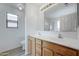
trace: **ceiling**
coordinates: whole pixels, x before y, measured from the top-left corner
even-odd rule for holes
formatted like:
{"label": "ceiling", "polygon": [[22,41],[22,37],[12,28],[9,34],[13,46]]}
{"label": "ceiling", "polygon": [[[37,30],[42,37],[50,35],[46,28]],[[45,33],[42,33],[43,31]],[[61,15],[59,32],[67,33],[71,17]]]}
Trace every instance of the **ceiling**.
{"label": "ceiling", "polygon": [[1,3],[4,5],[9,6],[14,8],[18,8],[18,5],[22,5],[23,8],[25,8],[25,5],[28,4],[32,4],[40,8],[42,5],[47,4],[45,3]]}
{"label": "ceiling", "polygon": [[24,9],[25,7],[25,3],[2,3],[3,5],[12,7],[13,8],[19,9],[19,5],[20,6]]}

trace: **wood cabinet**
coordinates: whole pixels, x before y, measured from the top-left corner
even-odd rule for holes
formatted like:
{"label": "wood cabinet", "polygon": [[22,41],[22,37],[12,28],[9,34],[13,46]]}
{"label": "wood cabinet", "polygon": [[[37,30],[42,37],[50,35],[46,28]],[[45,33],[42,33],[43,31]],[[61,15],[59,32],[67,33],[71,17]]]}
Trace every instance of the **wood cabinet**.
{"label": "wood cabinet", "polygon": [[49,49],[45,48],[43,48],[43,56],[53,56],[53,51]]}
{"label": "wood cabinet", "polygon": [[64,56],[58,53],[54,52],[54,56]]}
{"label": "wood cabinet", "polygon": [[35,44],[36,46],[35,41],[37,40],[33,37],[29,37],[29,50],[28,50],[30,54],[30,55],[35,56]]}
{"label": "wood cabinet", "polygon": [[36,48],[36,56],[41,56],[41,48],[37,47]]}
{"label": "wood cabinet", "polygon": [[36,56],[79,56],[79,50],[78,50],[71,48],[58,44],[51,42],[50,42],[36,38],[32,37],[29,37],[29,53],[30,51],[31,55]]}
{"label": "wood cabinet", "polygon": [[67,56],[65,55],[69,56],[73,56],[74,54],[74,57],[77,53],[78,52],[74,49],[69,48],[64,46],[62,46],[58,44],[53,43],[45,41],[43,41],[43,47],[47,47],[47,48],[52,50],[58,54],[63,55]]}
{"label": "wood cabinet", "polygon": [[28,48],[28,53],[31,54],[32,54],[32,41],[30,37],[29,36],[28,45],[29,45]]}
{"label": "wood cabinet", "polygon": [[40,39],[36,39],[36,56],[42,56],[42,43]]}
{"label": "wood cabinet", "polygon": [[78,52],[78,57],[79,55],[79,50]]}

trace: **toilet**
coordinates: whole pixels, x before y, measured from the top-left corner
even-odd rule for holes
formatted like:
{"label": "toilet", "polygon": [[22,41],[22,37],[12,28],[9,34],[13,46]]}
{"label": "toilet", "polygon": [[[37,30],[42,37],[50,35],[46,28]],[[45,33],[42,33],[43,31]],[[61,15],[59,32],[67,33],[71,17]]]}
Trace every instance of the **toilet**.
{"label": "toilet", "polygon": [[22,41],[21,42],[22,50],[25,50],[25,40],[24,40]]}

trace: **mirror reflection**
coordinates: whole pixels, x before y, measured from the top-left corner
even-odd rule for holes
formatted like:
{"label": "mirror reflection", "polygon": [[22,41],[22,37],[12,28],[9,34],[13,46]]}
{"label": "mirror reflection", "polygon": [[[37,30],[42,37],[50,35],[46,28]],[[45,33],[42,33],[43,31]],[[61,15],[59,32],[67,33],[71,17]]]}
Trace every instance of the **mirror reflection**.
{"label": "mirror reflection", "polygon": [[51,8],[44,12],[44,30],[46,31],[50,31],[63,32],[75,32],[77,29],[77,25],[78,27],[77,22],[77,4],[73,3],[60,3],[62,4],[58,4],[52,7]]}

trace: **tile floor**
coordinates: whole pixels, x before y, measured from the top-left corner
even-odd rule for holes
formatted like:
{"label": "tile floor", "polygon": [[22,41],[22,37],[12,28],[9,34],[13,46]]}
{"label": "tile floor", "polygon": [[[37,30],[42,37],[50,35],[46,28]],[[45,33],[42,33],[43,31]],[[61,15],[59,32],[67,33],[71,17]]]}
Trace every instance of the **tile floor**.
{"label": "tile floor", "polygon": [[2,53],[0,53],[0,56],[25,56],[25,51],[21,49],[23,48],[20,47],[18,48],[16,48]]}

